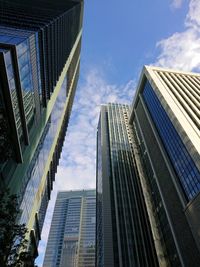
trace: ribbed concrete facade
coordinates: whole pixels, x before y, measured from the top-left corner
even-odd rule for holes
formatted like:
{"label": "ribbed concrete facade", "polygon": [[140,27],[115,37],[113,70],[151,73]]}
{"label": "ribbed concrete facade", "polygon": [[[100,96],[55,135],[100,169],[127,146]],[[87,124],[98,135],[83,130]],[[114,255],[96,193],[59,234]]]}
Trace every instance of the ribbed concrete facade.
{"label": "ribbed concrete facade", "polygon": [[198,222],[200,221],[200,164],[200,129],[199,125],[200,111],[199,107],[200,87],[200,74],[188,73],[153,67],[144,66],[133,103],[129,122],[133,129],[133,140],[137,144],[138,158],[137,164],[141,164],[145,179],[147,195],[153,205],[151,208],[154,214],[161,239],[163,248],[169,261],[169,266],[200,266],[200,227]]}

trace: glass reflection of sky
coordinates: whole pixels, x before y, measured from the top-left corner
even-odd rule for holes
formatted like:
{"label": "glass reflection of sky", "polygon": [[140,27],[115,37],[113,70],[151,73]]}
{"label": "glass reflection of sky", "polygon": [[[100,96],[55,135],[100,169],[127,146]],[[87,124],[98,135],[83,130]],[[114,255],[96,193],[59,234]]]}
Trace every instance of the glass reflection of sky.
{"label": "glass reflection of sky", "polygon": [[[24,198],[21,205],[22,214],[21,219],[21,223],[27,223],[27,219],[28,219],[32,210],[32,206],[34,201],[34,197],[39,189],[40,182],[44,172],[44,167],[45,169],[44,163],[47,159],[57,131],[59,122],[60,122],[66,100],[66,85],[67,81],[66,76],[62,85],[53,108],[52,110],[50,119],[46,126],[46,128],[43,133],[43,137],[42,137],[34,156],[32,162],[30,163],[31,171],[30,173],[29,169],[24,177],[24,186],[22,187],[22,191],[26,185],[26,188]],[[23,207],[26,206],[26,209]],[[28,180],[28,185],[27,183]]]}
{"label": "glass reflection of sky", "polygon": [[7,74],[9,86],[9,88],[11,96],[12,104],[15,118],[18,134],[20,138],[22,134],[22,128],[20,116],[19,111],[19,105],[17,96],[16,85],[15,83],[13,69],[11,55],[10,51],[6,51],[6,53],[4,53],[5,62]]}
{"label": "glass reflection of sky", "polygon": [[154,122],[171,161],[184,192],[186,197],[190,200],[194,198],[198,194],[200,190],[200,173],[197,168],[194,162],[186,148],[183,142],[172,123],[166,112],[162,106],[157,96],[154,91],[149,82],[146,82],[143,93],[144,99],[147,106]]}
{"label": "glass reflection of sky", "polygon": [[12,35],[10,35],[6,33],[0,33],[0,43],[15,45],[16,45],[24,40],[25,38],[17,36],[18,37],[16,37]]}
{"label": "glass reflection of sky", "polygon": [[[34,115],[34,110],[35,104],[33,94],[34,92],[32,78],[33,80],[32,73],[31,63],[30,54],[30,50],[29,39],[27,38],[16,47],[17,51],[18,64],[19,68],[19,72],[21,84],[21,86],[23,94],[23,101],[24,103],[26,120],[27,124],[33,119]],[[28,93],[30,94],[26,94],[26,92]]]}
{"label": "glass reflection of sky", "polygon": [[[15,30],[1,26],[0,27],[0,43],[11,45],[16,45],[17,56],[18,62],[19,72],[21,83],[23,98],[25,109],[25,113],[27,125],[29,126],[29,122],[33,119],[34,115],[34,110],[35,104],[34,102],[33,91],[32,74],[30,56],[30,49],[29,40],[30,32],[26,31]],[[19,108],[17,96],[16,92],[16,88],[15,79],[13,71],[13,64],[9,50],[5,55],[5,60],[10,88],[13,105],[14,112],[18,114],[15,118],[18,125],[17,124],[18,129],[19,127],[18,134],[20,138],[22,134],[22,129],[20,128],[19,121],[20,121],[19,117],[19,111],[18,113]],[[28,95],[24,94],[24,92],[32,92]],[[29,105],[29,109],[26,108]],[[41,91],[41,88],[38,89]],[[14,100],[13,98],[14,95]]]}
{"label": "glass reflection of sky", "polygon": [[[33,32],[16,29],[8,28],[9,27],[0,26],[0,43],[11,45],[15,45],[16,47],[18,63],[21,84],[24,104],[25,108],[25,113],[27,125],[29,130],[31,130],[33,124],[35,109],[34,91],[33,86],[32,67],[30,56],[30,46],[29,37]],[[42,102],[41,89],[40,66],[39,52],[38,41],[38,32],[34,33],[35,37],[35,45],[36,49],[34,50],[32,48],[32,53],[35,52],[35,55],[37,63],[37,77],[36,79],[38,84],[36,90],[38,90],[40,97],[40,106]],[[5,59],[7,67],[8,78],[12,83],[14,82],[10,79],[14,77],[13,76],[13,70],[12,63],[10,55],[7,55]],[[29,95],[28,95],[23,92],[29,92]],[[27,105],[29,108],[27,109]]]}

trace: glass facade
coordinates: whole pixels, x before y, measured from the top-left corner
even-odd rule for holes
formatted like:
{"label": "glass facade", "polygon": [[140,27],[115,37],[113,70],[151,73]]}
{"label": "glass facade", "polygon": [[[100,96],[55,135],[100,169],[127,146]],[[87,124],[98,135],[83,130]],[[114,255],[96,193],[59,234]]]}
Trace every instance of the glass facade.
{"label": "glass facade", "polygon": [[54,267],[58,266],[61,267],[80,267],[95,266],[95,232],[96,222],[95,218],[96,210],[96,203],[95,190],[85,190],[79,191],[59,192],[57,197],[47,245],[44,262],[43,266]]}
{"label": "glass facade", "polygon": [[[35,96],[41,94],[40,66],[39,50],[38,43],[38,33],[31,32],[17,29],[7,28],[0,25],[0,40],[2,40],[3,44],[7,46],[8,51],[5,55],[5,61],[7,76],[11,93],[13,108],[15,115],[15,119],[17,127],[19,139],[23,140],[23,124],[21,121],[20,109],[22,109],[22,105],[23,102],[23,108],[25,115],[25,119],[27,127],[29,132],[34,124],[36,109],[41,109],[35,105],[41,105],[34,100],[36,100]],[[14,45],[16,50],[17,66],[16,70],[16,63],[11,55],[12,47],[10,47]],[[35,57],[37,62],[36,67],[36,74],[33,70],[33,62],[31,61],[31,57]],[[19,89],[16,88],[19,87],[22,95],[22,104],[20,103]],[[31,41],[34,35],[34,49]],[[14,73],[19,72],[19,80]],[[37,80],[37,84],[33,85],[33,79]]]}
{"label": "glass facade", "polygon": [[187,200],[191,200],[199,193],[200,189],[200,173],[197,167],[191,157],[179,135],[173,125],[169,117],[160,102],[149,82],[147,81],[144,87],[143,96],[146,104],[153,120],[162,141],[164,145],[178,178],[184,194]]}
{"label": "glass facade", "polygon": [[23,139],[22,134],[22,125],[20,116],[19,101],[17,95],[16,86],[16,82],[14,76],[13,64],[10,51],[8,51],[3,55],[5,55],[5,59],[6,67],[8,78],[9,88],[11,96],[12,103],[14,112],[17,129],[18,134],[19,138]]}
{"label": "glass facade", "polygon": [[[128,123],[129,111],[129,106],[117,104],[107,104],[101,110],[100,121],[98,129],[97,144],[97,216],[97,235],[96,266],[127,266],[158,266],[157,260],[146,209],[145,210],[144,200],[136,166],[132,146],[131,129]],[[111,222],[108,226],[106,222],[111,218]],[[109,261],[113,252],[113,262]],[[106,208],[110,205],[110,211]],[[107,136],[107,141],[103,137]]]}
{"label": "glass facade", "polygon": [[30,242],[34,247],[34,258],[37,254],[37,248],[51,191],[70,115],[74,97],[79,74],[80,53],[82,29],[82,23],[83,1],[69,1],[37,0],[33,2],[29,0],[9,0],[5,2],[0,0],[1,23],[0,28],[0,63],[1,67],[0,76],[0,123],[4,125],[4,130],[1,134],[0,138],[4,140],[4,145],[0,145],[0,173],[1,179],[0,188],[9,187],[12,192],[18,195],[19,204],[21,211],[20,222],[28,224],[31,235]]}
{"label": "glass facade", "polygon": [[29,39],[27,39],[21,43],[16,47],[17,51],[18,64],[20,79],[22,93],[23,99],[23,103],[25,115],[25,119],[28,127],[30,130],[33,123],[35,108],[34,94],[33,85],[33,81],[31,64],[30,51]]}
{"label": "glass facade", "polygon": [[44,173],[45,163],[48,159],[49,155],[58,127],[58,125],[61,121],[64,110],[63,110],[66,100],[66,76],[61,87],[55,103],[50,117],[48,122],[46,126],[37,148],[34,156],[27,170],[26,174],[23,178],[23,186],[21,186],[21,196],[23,196],[23,200],[21,206],[22,213],[21,222],[26,224],[31,212],[35,197],[40,185],[41,179]]}

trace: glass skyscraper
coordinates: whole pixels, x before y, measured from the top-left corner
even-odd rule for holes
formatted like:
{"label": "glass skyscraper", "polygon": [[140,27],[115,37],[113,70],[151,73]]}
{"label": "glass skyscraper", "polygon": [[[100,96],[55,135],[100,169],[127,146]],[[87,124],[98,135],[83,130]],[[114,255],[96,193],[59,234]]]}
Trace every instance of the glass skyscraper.
{"label": "glass skyscraper", "polygon": [[64,191],[58,192],[49,234],[43,267],[95,267],[95,236],[96,214],[96,197],[95,190],[83,190],[81,191]]}
{"label": "glass skyscraper", "polygon": [[80,52],[82,29],[83,1],[51,0],[37,0],[33,1],[27,0],[0,1],[0,130],[0,189],[4,191],[4,187],[9,187],[12,193],[17,193],[21,211],[20,222],[26,224],[30,231],[30,241],[35,257],[37,254],[37,246],[41,231],[49,198],[67,127],[71,110],[79,73]]}
{"label": "glass skyscraper", "polygon": [[128,267],[139,266],[150,266],[154,267],[159,266],[156,254],[155,247],[146,208],[135,162],[132,146],[131,130],[128,123],[130,109],[128,105],[113,104],[101,105],[101,110],[97,136],[97,207],[96,214],[97,218],[96,223],[96,267],[116,266],[124,266]]}
{"label": "glass skyscraper", "polygon": [[193,266],[200,267],[200,140],[200,74],[182,72],[154,67],[145,66],[142,72],[131,108],[125,105],[115,104],[102,105],[97,135],[97,200],[96,223],[96,267],[117,266],[160,266],[164,267]]}

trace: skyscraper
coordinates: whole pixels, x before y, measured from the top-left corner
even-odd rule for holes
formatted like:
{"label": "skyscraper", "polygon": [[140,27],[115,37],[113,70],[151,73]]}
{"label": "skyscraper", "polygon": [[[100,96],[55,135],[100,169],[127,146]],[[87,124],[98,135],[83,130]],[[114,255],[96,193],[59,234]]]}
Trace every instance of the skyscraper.
{"label": "skyscraper", "polygon": [[101,105],[101,110],[97,136],[97,207],[96,214],[97,218],[96,225],[96,266],[101,267],[124,266],[128,267],[139,266],[159,266],[149,220],[145,204],[141,186],[138,176],[139,176],[134,157],[132,146],[131,130],[128,123],[129,113],[129,106],[117,104]]}
{"label": "skyscraper", "polygon": [[138,86],[137,92],[133,102],[132,112],[129,121],[133,128],[133,135],[134,139],[137,144],[137,149],[134,150],[135,155],[138,155],[137,160],[138,165],[141,165],[140,171],[144,177],[144,182],[147,194],[153,205],[153,210],[159,229],[161,239],[171,266],[200,266],[200,193],[200,88],[200,74],[188,73],[152,67],[144,67]]}
{"label": "skyscraper", "polygon": [[95,247],[96,203],[96,197],[95,190],[83,190],[81,191],[64,191],[58,192],[51,225],[44,261],[43,267],[95,267]]}
{"label": "skyscraper", "polygon": [[1,190],[8,187],[19,196],[19,203],[21,211],[21,217],[20,222],[26,224],[30,231],[30,239],[35,257],[37,254],[37,247],[52,186],[64,139],[65,134],[69,119],[79,73],[80,52],[82,29],[83,1],[51,0],[37,0],[33,1],[27,0],[0,1],[0,130],[0,186]]}
{"label": "skyscraper", "polygon": [[182,266],[200,266],[200,163],[200,74],[188,73],[152,67],[144,66],[132,107],[116,104],[102,105],[101,110],[97,136],[97,204],[96,219],[96,266],[171,266],[175,267]]}

